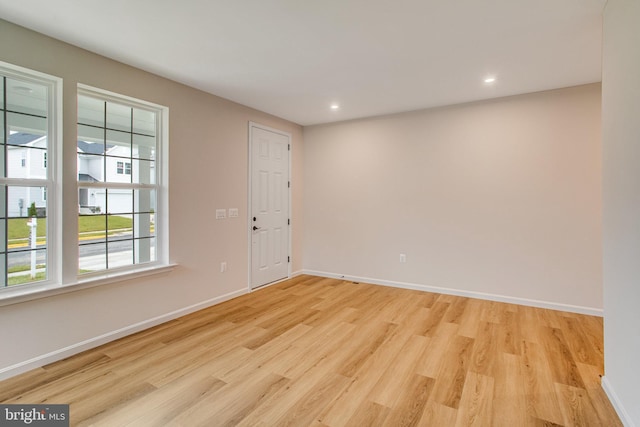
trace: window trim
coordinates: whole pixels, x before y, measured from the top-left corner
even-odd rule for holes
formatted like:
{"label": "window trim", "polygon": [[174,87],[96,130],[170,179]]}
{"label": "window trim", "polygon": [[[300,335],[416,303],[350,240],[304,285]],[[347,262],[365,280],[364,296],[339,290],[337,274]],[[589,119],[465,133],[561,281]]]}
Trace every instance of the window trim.
{"label": "window trim", "polygon": [[[39,180],[42,186],[47,188],[49,199],[47,203],[47,211],[48,223],[46,235],[47,245],[46,253],[47,259],[47,279],[45,280],[12,287],[0,287],[0,302],[6,298],[10,298],[15,288],[32,289],[36,292],[41,289],[53,286],[62,286],[62,229],[63,216],[62,202],[58,199],[62,192],[62,154],[63,144],[62,134],[63,124],[62,120],[63,102],[63,79],[55,76],[1,61],[0,62],[0,72],[3,76],[45,86],[47,87],[47,148],[46,152],[50,153],[50,167],[46,169],[46,178]],[[0,178],[0,182],[21,185],[21,179],[15,178]],[[24,180],[24,184],[31,186],[35,183],[31,180]]]}
{"label": "window trim", "polygon": [[[53,296],[120,282],[127,280],[155,275],[168,273],[178,266],[175,262],[159,266],[151,266],[144,264],[147,268],[141,268],[133,272],[111,271],[110,274],[104,274],[100,277],[83,278],[80,280],[62,285],[22,285],[8,288],[0,296],[0,307],[6,306]],[[36,282],[39,284],[43,282]]]}

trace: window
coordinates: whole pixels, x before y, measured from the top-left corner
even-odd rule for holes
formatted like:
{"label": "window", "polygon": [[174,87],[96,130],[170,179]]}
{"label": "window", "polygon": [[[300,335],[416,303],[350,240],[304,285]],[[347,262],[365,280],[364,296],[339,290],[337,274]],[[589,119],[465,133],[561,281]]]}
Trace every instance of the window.
{"label": "window", "polygon": [[40,165],[30,165],[31,159],[39,159],[41,155],[56,155],[58,122],[56,109],[61,87],[60,79],[0,62],[0,289],[35,283],[51,284],[57,281],[58,244],[55,222],[58,218],[55,203],[47,202],[46,194],[54,195],[57,179],[54,170],[38,170]]}
{"label": "window", "polygon": [[131,175],[131,163],[129,162],[117,162],[117,174],[122,174]]}
{"label": "window", "polygon": [[[66,140],[77,141],[76,164],[62,164],[62,79],[0,62],[0,304],[13,298],[30,299],[66,287],[108,281],[115,276],[163,271],[170,266],[168,260],[167,136],[168,108],[99,90],[78,85],[77,110],[77,134]],[[62,208],[62,171],[77,169],[77,186],[67,190],[78,191],[78,208]],[[62,228],[73,219],[78,221],[78,235],[73,227]],[[77,265],[69,261],[77,258]]]}
{"label": "window", "polygon": [[79,275],[89,275],[115,269],[129,269],[160,262],[166,258],[161,253],[160,244],[164,237],[158,227],[167,214],[161,203],[163,196],[162,167],[159,163],[163,147],[162,124],[166,109],[149,103],[84,87],[78,93],[78,177],[79,217]]}

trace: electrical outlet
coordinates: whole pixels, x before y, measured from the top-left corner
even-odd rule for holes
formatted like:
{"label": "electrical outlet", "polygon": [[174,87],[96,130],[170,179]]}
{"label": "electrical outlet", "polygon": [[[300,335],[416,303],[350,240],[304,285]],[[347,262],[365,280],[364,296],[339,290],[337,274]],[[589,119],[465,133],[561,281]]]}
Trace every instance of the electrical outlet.
{"label": "electrical outlet", "polygon": [[226,217],[226,209],[216,209],[215,213],[215,217],[217,220],[220,219],[225,219]]}
{"label": "electrical outlet", "polygon": [[406,263],[406,254],[402,253],[401,252],[399,259],[400,257],[400,263]]}
{"label": "electrical outlet", "polygon": [[239,212],[238,208],[229,208],[228,210],[228,214],[229,218],[234,218],[239,216]]}

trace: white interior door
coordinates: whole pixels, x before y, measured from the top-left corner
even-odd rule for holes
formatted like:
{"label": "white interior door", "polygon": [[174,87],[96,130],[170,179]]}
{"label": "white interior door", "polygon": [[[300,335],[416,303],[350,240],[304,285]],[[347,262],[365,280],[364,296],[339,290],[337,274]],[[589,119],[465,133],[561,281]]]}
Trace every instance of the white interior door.
{"label": "white interior door", "polygon": [[250,127],[251,185],[251,202],[249,223],[251,240],[251,264],[250,279],[251,289],[288,277],[289,271],[289,164],[290,136],[252,123]]}

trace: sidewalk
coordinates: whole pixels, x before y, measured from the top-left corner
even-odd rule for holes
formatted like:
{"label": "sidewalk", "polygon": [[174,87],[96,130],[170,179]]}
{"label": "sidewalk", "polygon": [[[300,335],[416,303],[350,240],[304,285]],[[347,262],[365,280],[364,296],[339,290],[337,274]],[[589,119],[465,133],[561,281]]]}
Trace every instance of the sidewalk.
{"label": "sidewalk", "polygon": [[[25,248],[29,247],[28,239],[24,238],[18,239],[9,239],[8,241],[7,248],[10,249]],[[95,239],[100,239],[104,238],[105,234],[103,233],[93,231],[91,232],[83,232],[79,233],[78,241],[83,241]],[[133,233],[133,228],[126,228],[122,229],[118,229],[110,230],[108,237],[112,237],[129,233]],[[37,240],[38,245],[42,245],[46,244],[46,240],[44,236],[39,236]],[[14,242],[19,241],[18,244]]]}
{"label": "sidewalk", "polygon": [[[94,255],[82,257],[79,260],[79,268],[82,270],[94,271],[105,270],[105,254],[100,254],[98,255]],[[133,265],[133,251],[123,251],[109,254],[109,269]],[[24,276],[29,276],[31,273],[30,269],[18,272],[8,273],[8,278]],[[36,268],[36,274],[46,272],[46,268]],[[151,247],[151,259],[155,259],[155,248]]]}

